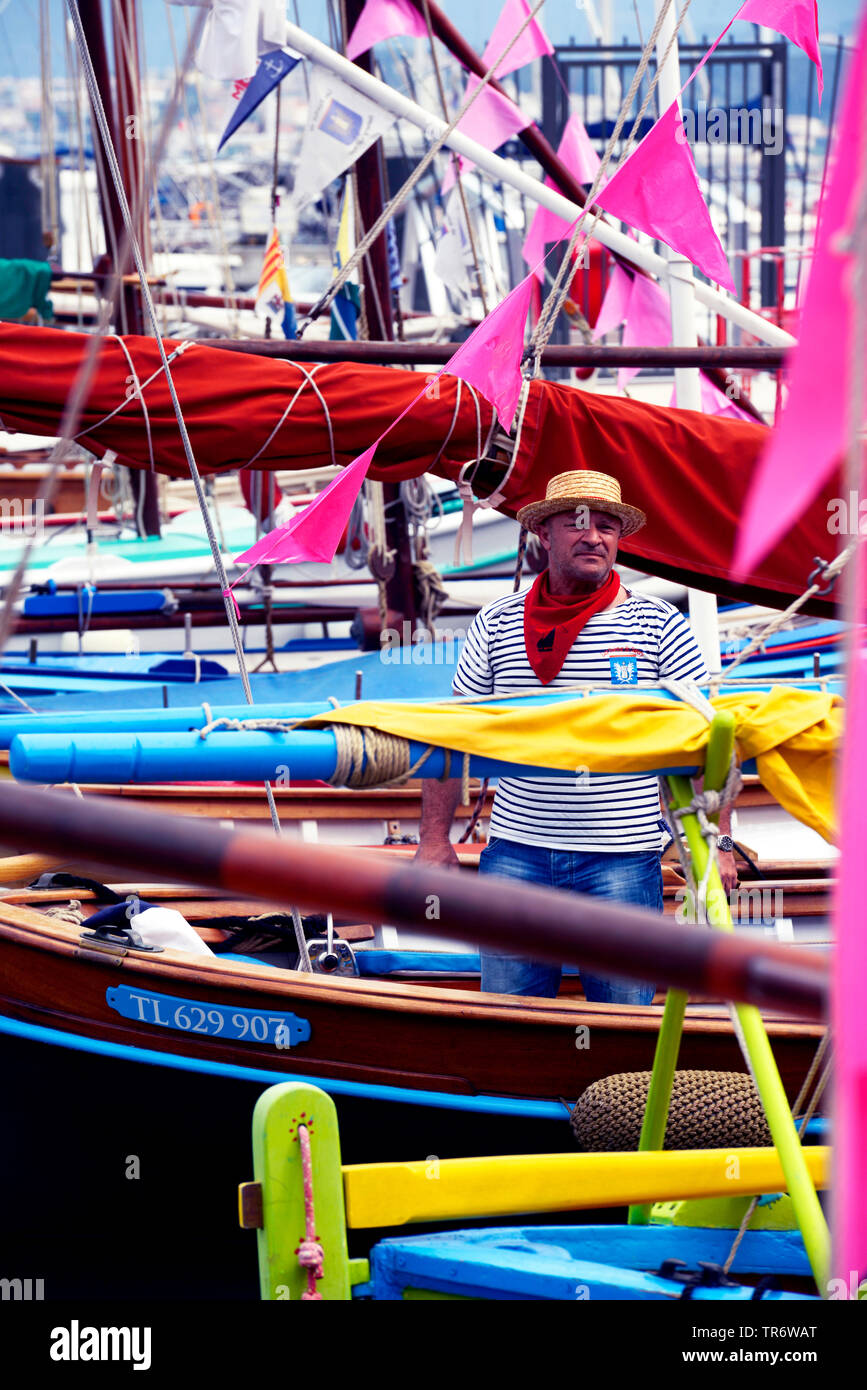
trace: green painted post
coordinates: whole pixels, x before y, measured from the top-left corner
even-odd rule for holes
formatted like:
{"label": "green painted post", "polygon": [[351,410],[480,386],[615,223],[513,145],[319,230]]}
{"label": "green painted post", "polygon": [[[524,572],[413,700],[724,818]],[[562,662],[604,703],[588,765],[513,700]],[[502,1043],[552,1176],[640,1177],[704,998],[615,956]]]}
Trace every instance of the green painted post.
{"label": "green painted post", "polygon": [[257,1232],[261,1299],[266,1300],[299,1300],[307,1287],[307,1271],[299,1265],[295,1252],[305,1233],[304,1188],[298,1125],[305,1124],[310,1137],[316,1233],[324,1251],[323,1278],[316,1283],[323,1300],[344,1301],[351,1299],[350,1263],[348,1259],[342,1173],[336,1108],[331,1097],[313,1085],[287,1082],[270,1087],[258,1098],[253,1115],[254,1178],[262,1187],[263,1227]]}
{"label": "green painted post", "polygon": [[[670,989],[667,995],[656,1048],[639,1144],[639,1151],[663,1150],[673,1081],[682,1034],[687,998],[686,991]],[[703,785],[708,789],[719,790],[725,782],[734,749],[735,724],[732,714],[717,712],[710,724]],[[628,1220],[629,1225],[644,1225],[650,1221],[651,1204],[634,1204],[629,1207]],[[688,778],[668,779],[683,784],[676,794],[672,787],[672,803],[678,808],[688,804],[693,794]]]}
{"label": "green painted post", "polygon": [[[819,1293],[826,1291],[830,1262],[830,1238],[828,1228],[815,1188],[809,1175],[791,1111],[759,1010],[753,1006],[739,1004],[734,1006],[744,1039],[750,1065],[786,1179],[794,1210]],[[718,871],[714,864],[708,881],[708,919],[711,927],[730,932],[734,930],[728,904]],[[697,881],[702,878],[707,867],[709,851],[695,815],[686,815],[682,821]],[[688,778],[672,777],[669,781],[677,804],[686,805],[692,797]]]}

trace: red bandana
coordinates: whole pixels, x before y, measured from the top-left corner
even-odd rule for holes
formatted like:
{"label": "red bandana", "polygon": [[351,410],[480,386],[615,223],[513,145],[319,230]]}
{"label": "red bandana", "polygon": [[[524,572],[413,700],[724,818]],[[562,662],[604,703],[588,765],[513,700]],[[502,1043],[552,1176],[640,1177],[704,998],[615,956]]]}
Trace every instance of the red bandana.
{"label": "red bandana", "polygon": [[550,593],[547,569],[538,576],[527,597],[524,612],[524,632],[527,654],[533,669],[543,684],[547,685],[558,675],[577,637],[590,617],[608,607],[616,598],[620,585],[619,577],[612,571],[600,588],[585,595],[556,596]]}

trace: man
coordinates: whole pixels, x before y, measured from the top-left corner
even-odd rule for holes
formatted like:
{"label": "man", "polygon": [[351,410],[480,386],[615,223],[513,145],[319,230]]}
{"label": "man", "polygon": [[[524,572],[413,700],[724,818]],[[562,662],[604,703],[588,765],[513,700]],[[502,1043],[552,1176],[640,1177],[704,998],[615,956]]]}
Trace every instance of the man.
{"label": "man", "polygon": [[[641,510],[622,501],[619,481],[608,475],[584,470],[561,473],[549,481],[545,499],[520,509],[518,521],[537,534],[548,555],[548,567],[529,589],[497,599],[480,611],[470,628],[452,682],[455,694],[469,696],[516,693],[589,681],[628,686],[661,678],[704,680],[707,674],[699,648],[685,619],[671,604],[626,591],[614,570],[619,541],[641,529],[647,518]],[[480,856],[479,871],[614,899],[662,912],[661,819],[657,778],[583,774],[572,782],[557,778],[501,778],[491,814],[489,843]],[[481,988],[485,991],[551,997],[557,995],[562,969],[548,963],[483,951]],[[425,781],[418,860],[448,866],[458,863],[449,833],[461,791],[458,779],[443,783]],[[587,1000],[650,1004],[655,987],[621,979],[602,979],[581,970]],[[731,840],[720,838],[720,871],[727,893],[738,883]],[[724,812],[720,829],[729,832],[729,818]],[[528,954],[534,925],[527,921]]]}

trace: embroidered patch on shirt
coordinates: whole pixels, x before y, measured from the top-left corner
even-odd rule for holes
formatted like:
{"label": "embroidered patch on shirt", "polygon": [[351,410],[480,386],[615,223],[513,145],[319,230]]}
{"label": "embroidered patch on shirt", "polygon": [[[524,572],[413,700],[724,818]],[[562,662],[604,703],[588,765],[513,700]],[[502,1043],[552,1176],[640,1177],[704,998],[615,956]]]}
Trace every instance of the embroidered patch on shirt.
{"label": "embroidered patch on shirt", "polygon": [[638,659],[644,657],[644,653],[639,649],[633,647],[625,646],[605,649],[604,655],[609,661],[612,684],[638,684]]}
{"label": "embroidered patch on shirt", "polygon": [[637,684],[638,678],[637,657],[625,657],[610,658],[611,682],[616,685],[625,684]]}

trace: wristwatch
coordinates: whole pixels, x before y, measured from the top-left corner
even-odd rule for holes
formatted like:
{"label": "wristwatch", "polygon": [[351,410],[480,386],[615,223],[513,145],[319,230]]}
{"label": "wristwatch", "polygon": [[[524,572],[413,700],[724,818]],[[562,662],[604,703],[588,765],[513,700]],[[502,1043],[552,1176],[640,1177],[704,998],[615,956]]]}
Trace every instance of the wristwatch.
{"label": "wristwatch", "polygon": [[719,850],[724,853],[732,853],[734,849],[734,842],[731,836],[724,834],[720,834],[717,839],[717,846]]}

